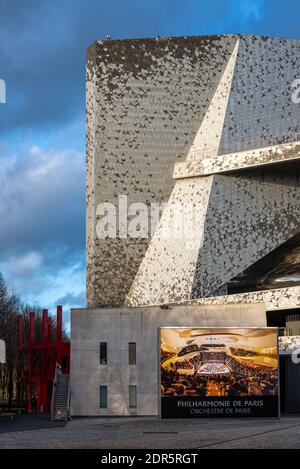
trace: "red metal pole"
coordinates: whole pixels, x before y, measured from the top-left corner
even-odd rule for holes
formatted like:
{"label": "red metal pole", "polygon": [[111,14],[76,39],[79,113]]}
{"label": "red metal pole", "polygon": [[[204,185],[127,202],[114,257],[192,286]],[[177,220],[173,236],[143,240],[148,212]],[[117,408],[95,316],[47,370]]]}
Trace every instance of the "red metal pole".
{"label": "red metal pole", "polygon": [[31,381],[29,384],[28,382],[27,395],[27,408],[29,412],[32,412],[32,386]]}
{"label": "red metal pole", "polygon": [[61,344],[62,340],[62,307],[63,306],[59,305],[57,307],[57,329],[56,340],[57,344]]}
{"label": "red metal pole", "polygon": [[29,345],[31,346],[35,344],[35,314],[34,312],[30,312],[29,315]]}
{"label": "red metal pole", "polygon": [[32,382],[34,378],[34,371],[35,373],[34,366],[34,358],[35,350],[34,352],[35,338],[35,313],[31,311],[29,314],[29,358],[30,362],[29,371],[29,394],[28,398],[29,402],[28,403],[29,411],[32,411],[32,405],[31,398],[32,400],[33,387]]}
{"label": "red metal pole", "polygon": [[37,407],[36,411],[39,412],[40,412],[41,402],[41,379],[39,379],[39,381],[37,383]]}
{"label": "red metal pole", "polygon": [[57,321],[56,327],[57,325],[56,346],[56,362],[60,365],[62,365],[62,306],[60,305],[58,306],[57,307]]}
{"label": "red metal pole", "polygon": [[43,309],[42,326],[42,344],[44,344],[47,342],[48,328],[48,311],[47,309]]}
{"label": "red metal pole", "polygon": [[43,308],[42,325],[42,342],[43,348],[41,353],[42,355],[42,368],[39,382],[38,407],[38,412],[45,412],[46,401],[47,397],[45,391],[47,371],[47,355],[48,321],[48,310]]}
{"label": "red metal pole", "polygon": [[51,317],[48,317],[47,320],[47,340],[50,344],[51,343],[52,333],[52,326]]}

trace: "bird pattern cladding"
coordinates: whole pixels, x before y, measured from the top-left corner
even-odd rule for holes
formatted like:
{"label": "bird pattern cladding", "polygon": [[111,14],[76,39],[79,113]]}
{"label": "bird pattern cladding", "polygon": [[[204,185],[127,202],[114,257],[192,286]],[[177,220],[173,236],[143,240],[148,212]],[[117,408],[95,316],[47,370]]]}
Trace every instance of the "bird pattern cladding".
{"label": "bird pattern cladding", "polygon": [[[146,39],[114,41],[98,41],[89,48],[87,59],[87,298],[89,306],[118,305],[144,305],[187,300],[209,296],[233,277],[299,231],[300,209],[299,178],[297,172],[273,173],[270,163],[282,164],[299,159],[299,105],[292,102],[293,82],[300,77],[299,60],[299,43],[291,40],[239,35]],[[134,238],[121,236],[98,238],[96,228],[98,216],[97,207],[102,203],[113,203],[119,216],[119,195],[127,195],[128,204],[140,202],[147,205],[165,202],[166,207],[152,239],[148,236]],[[163,239],[161,234],[172,217],[172,205],[193,202],[199,223],[193,227],[193,246],[186,239]],[[264,165],[254,175],[250,169]]]}

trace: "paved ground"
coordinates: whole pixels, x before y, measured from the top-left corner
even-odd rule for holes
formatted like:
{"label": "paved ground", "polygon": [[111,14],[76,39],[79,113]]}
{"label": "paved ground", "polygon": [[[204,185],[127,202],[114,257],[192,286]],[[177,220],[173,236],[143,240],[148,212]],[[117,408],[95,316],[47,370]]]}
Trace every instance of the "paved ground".
{"label": "paved ground", "polygon": [[65,422],[55,422],[51,421],[48,415],[38,414],[31,414],[29,415],[25,414],[18,415],[0,416],[0,445],[1,443],[1,433],[14,432],[20,432],[29,430],[48,429],[65,426]]}
{"label": "paved ground", "polygon": [[[75,419],[63,426],[57,427],[55,423],[39,421],[39,429],[32,429],[37,423],[31,415],[28,420],[28,430],[24,431],[25,418],[22,423],[22,428],[14,427],[10,422],[0,423],[2,429],[0,435],[0,448],[102,448],[106,449],[145,448],[163,449],[172,448],[291,448],[300,448],[300,416],[286,417],[280,419],[230,419],[226,420],[216,419],[186,420],[160,420],[156,418],[109,418]],[[7,426],[7,433],[3,432],[3,426]]]}

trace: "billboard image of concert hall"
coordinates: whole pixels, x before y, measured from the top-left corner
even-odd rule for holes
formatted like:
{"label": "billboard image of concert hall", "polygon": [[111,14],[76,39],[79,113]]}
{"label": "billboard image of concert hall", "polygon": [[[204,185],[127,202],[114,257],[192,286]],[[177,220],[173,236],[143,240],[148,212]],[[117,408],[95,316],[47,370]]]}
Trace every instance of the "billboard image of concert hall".
{"label": "billboard image of concert hall", "polygon": [[161,417],[254,417],[279,416],[278,403],[278,365],[277,328],[160,328],[160,349],[161,371],[160,389],[161,407]]}

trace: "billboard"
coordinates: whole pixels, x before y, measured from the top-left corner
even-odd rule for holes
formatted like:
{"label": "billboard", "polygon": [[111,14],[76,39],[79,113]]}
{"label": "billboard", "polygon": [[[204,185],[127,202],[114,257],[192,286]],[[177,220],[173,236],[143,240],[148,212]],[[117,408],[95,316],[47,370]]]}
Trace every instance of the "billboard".
{"label": "billboard", "polygon": [[279,413],[278,348],[277,328],[191,328],[160,328],[160,413],[162,418],[199,417],[278,417]]}

